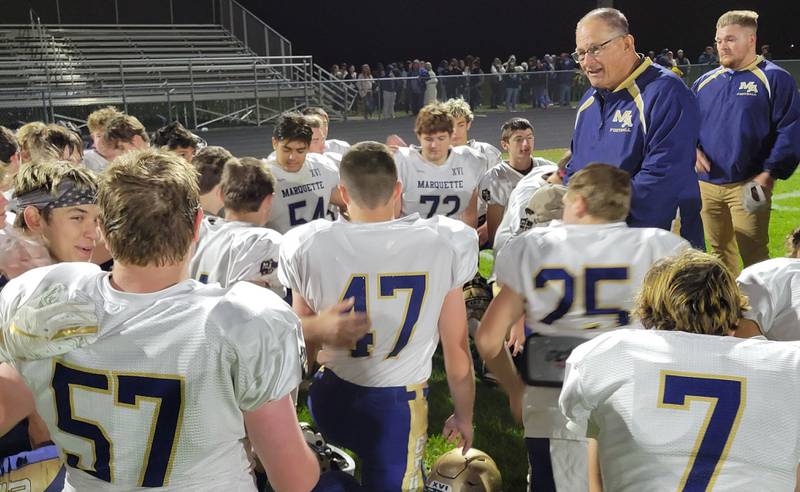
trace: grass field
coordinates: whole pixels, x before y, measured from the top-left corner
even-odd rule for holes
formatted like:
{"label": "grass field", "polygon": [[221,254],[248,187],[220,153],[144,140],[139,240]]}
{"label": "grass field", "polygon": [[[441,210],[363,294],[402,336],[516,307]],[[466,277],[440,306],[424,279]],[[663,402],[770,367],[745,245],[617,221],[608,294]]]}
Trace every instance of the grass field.
{"label": "grass field", "polygon": [[[527,454],[524,447],[522,426],[514,423],[508,408],[508,401],[503,392],[494,386],[478,380],[474,417],[475,434],[473,446],[488,453],[497,463],[503,477],[503,489],[507,491],[526,490]],[[774,192],[772,216],[770,226],[770,253],[772,257],[785,255],[784,239],[788,233],[800,224],[800,177],[796,174],[790,180],[777,182]],[[426,466],[430,466],[438,456],[452,448],[440,434],[444,421],[453,412],[441,356],[437,352],[430,381],[429,408],[429,439],[425,456]],[[550,149],[536,152],[536,155],[557,162],[566,149]],[[299,410],[300,419],[311,422],[303,395]]]}

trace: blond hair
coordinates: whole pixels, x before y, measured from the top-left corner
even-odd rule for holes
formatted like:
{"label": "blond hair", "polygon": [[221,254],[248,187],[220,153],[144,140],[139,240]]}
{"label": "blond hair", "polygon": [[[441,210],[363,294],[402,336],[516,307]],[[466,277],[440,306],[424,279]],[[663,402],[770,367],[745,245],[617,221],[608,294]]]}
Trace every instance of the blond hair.
{"label": "blond hair", "polygon": [[303,114],[306,121],[311,128],[321,129],[324,125],[324,121],[322,117],[318,115],[314,114]]}
{"label": "blond hair", "polygon": [[103,172],[98,197],[98,204],[100,208],[100,222],[109,250],[116,261],[139,266],[164,266],[182,261],[190,254],[195,232],[195,220],[199,207],[198,176],[196,170],[182,158],[170,152],[153,149],[146,149],[126,153],[114,160]]}
{"label": "blond hair", "polygon": [[[82,166],[76,166],[68,161],[52,161],[39,162],[35,165],[22,167],[14,178],[14,190],[13,197],[17,198],[33,191],[41,189],[55,196],[58,192],[59,187],[63,181],[73,181],[77,189],[97,193],[98,189],[98,181],[94,172]],[[14,226],[25,230],[29,229],[22,213],[17,213]],[[44,208],[39,211],[45,221],[49,221],[51,210]]]}
{"label": "blond hair", "polygon": [[105,128],[109,121],[115,117],[124,114],[113,106],[107,106],[94,111],[88,115],[87,122],[87,126],[90,132],[93,133],[100,131],[105,131]]}
{"label": "blond hair", "polygon": [[70,156],[77,151],[82,159],[83,142],[79,135],[68,128],[55,124],[46,124],[39,122],[32,122],[21,127],[17,132],[17,137],[23,159],[27,162],[36,163],[46,161],[63,159],[64,152],[68,151]]}
{"label": "blond hair", "polygon": [[433,103],[423,107],[418,114],[415,123],[415,133],[418,135],[425,135],[443,132],[453,134],[454,125],[452,117],[443,104],[439,103]]}
{"label": "blond hair", "polygon": [[569,178],[567,200],[574,194],[578,194],[585,200],[588,214],[594,217],[614,222],[625,220],[629,212],[631,197],[630,175],[625,171],[611,165],[600,163],[591,163]]}
{"label": "blond hair", "polygon": [[737,25],[757,31],[758,25],[758,13],[751,10],[734,10],[723,13],[718,19],[716,27],[718,29],[732,25]]}
{"label": "blond hair", "polygon": [[466,122],[470,122],[474,120],[474,116],[469,103],[462,98],[451,98],[444,103],[444,107],[453,119],[464,118]]}
{"label": "blond hair", "polygon": [[670,330],[712,335],[725,335],[735,329],[744,311],[749,309],[746,297],[741,293],[733,275],[719,258],[696,250],[689,250],[681,255],[664,259],[654,265],[644,278],[642,289],[636,300],[636,307],[634,313],[641,321],[644,327],[649,329]]}
{"label": "blond hair", "polygon": [[233,158],[225,163],[220,184],[225,209],[237,212],[253,212],[257,211],[266,197],[274,193],[275,185],[275,180],[266,163],[253,157],[244,157],[239,159]]}

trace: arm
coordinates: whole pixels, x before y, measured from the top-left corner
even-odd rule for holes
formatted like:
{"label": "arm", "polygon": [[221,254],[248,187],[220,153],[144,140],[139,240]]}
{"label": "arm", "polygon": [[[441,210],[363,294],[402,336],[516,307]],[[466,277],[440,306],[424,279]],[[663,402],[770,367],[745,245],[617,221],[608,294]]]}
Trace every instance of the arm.
{"label": "arm", "polygon": [[640,168],[632,177],[632,196],[629,222],[631,226],[640,226],[658,227],[668,230],[676,214],[679,194],[688,187],[688,180],[697,179],[694,169],[697,158],[696,146],[699,133],[699,124],[700,118],[698,105],[692,94],[683,87],[677,88],[662,87],[660,92],[651,105],[651,109],[647,114],[647,133],[645,138],[643,159]]}
{"label": "arm", "polygon": [[589,490],[591,492],[603,492],[603,488],[601,471],[599,459],[599,452],[597,439],[588,438],[588,454]]}
{"label": "arm", "polygon": [[790,177],[796,168],[800,159],[800,97],[795,79],[787,74],[779,73],[773,80],[774,85],[772,94],[770,122],[773,129],[774,142],[769,154],[763,165],[765,172],[772,178],[786,179]]}
{"label": "arm", "polygon": [[486,222],[488,237],[493,240],[496,234],[498,228],[502,220],[505,209],[503,206],[495,204],[489,204],[487,208]]}
{"label": "arm", "polygon": [[0,436],[5,434],[11,430],[15,425],[31,414],[35,412],[34,398],[30,390],[24,383],[19,373],[10,364],[2,363],[0,366]]}
{"label": "arm", "polygon": [[475,343],[481,356],[489,369],[505,392],[509,395],[512,413],[518,421],[521,420],[522,406],[522,396],[525,385],[516,370],[505,342],[512,325],[524,315],[524,299],[508,286],[501,286],[500,292],[491,302],[486,312],[475,336]]}
{"label": "arm", "polygon": [[438,326],[444,356],[445,368],[448,384],[454,405],[454,414],[447,420],[443,433],[449,441],[456,438],[456,433],[460,434],[458,441],[459,446],[463,446],[464,454],[471,447],[473,434],[473,410],[475,395],[475,386],[472,360],[468,345],[468,335],[466,313],[462,290],[460,286],[449,291],[445,298],[441,311]]}
{"label": "arm", "polygon": [[267,473],[271,485],[276,491],[309,492],[319,480],[319,463],[302,436],[290,394],[280,399],[263,404],[254,411],[244,412],[244,419],[247,433]]}
{"label": "arm", "polygon": [[462,221],[467,225],[473,228],[477,228],[477,223],[478,219],[477,214],[477,205],[478,193],[476,189],[472,195],[470,199],[469,203],[462,215]]}

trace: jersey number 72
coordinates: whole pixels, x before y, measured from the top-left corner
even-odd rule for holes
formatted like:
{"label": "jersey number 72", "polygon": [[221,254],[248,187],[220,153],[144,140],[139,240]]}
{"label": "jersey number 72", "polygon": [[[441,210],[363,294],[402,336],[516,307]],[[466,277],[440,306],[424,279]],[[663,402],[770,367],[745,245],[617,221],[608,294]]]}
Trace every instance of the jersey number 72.
{"label": "jersey number 72", "polygon": [[[396,337],[391,351],[387,354],[386,358],[396,357],[409,342],[419,317],[425,296],[427,285],[427,274],[377,274],[379,299],[393,298],[397,297],[397,291],[408,291],[408,297],[402,323]],[[369,283],[367,275],[353,275],[350,280],[343,294],[341,299],[355,298],[354,310],[360,312],[368,312],[368,293]],[[351,352],[351,357],[370,357],[375,341],[375,331],[368,333],[358,340]]]}

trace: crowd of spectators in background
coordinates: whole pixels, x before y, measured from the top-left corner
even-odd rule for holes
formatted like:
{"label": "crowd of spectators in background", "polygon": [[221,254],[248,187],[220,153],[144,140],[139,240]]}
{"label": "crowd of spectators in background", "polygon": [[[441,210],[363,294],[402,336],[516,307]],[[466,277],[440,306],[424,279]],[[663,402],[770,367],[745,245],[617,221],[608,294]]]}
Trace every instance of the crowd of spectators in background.
{"label": "crowd of spectators in background", "polygon": [[[584,89],[577,64],[567,52],[532,57],[519,61],[513,53],[504,61],[497,56],[485,70],[480,58],[469,55],[463,58],[442,59],[435,67],[432,62],[419,59],[358,66],[344,62],[332,65],[330,72],[335,79],[351,81],[358,92],[358,109],[366,119],[377,117],[383,119],[394,118],[399,110],[416,115],[421,107],[432,102],[463,97],[475,110],[487,106],[491,109],[503,108],[511,112],[516,111],[521,103],[543,109],[553,106],[569,106]],[[655,62],[670,69],[687,82],[693,65],[718,65],[718,57],[714,47],[708,45],[694,60],[690,59],[681,48],[675,51],[666,48],[658,52],[651,50],[647,55]],[[761,54],[767,59],[772,59],[769,45],[761,45]]]}

